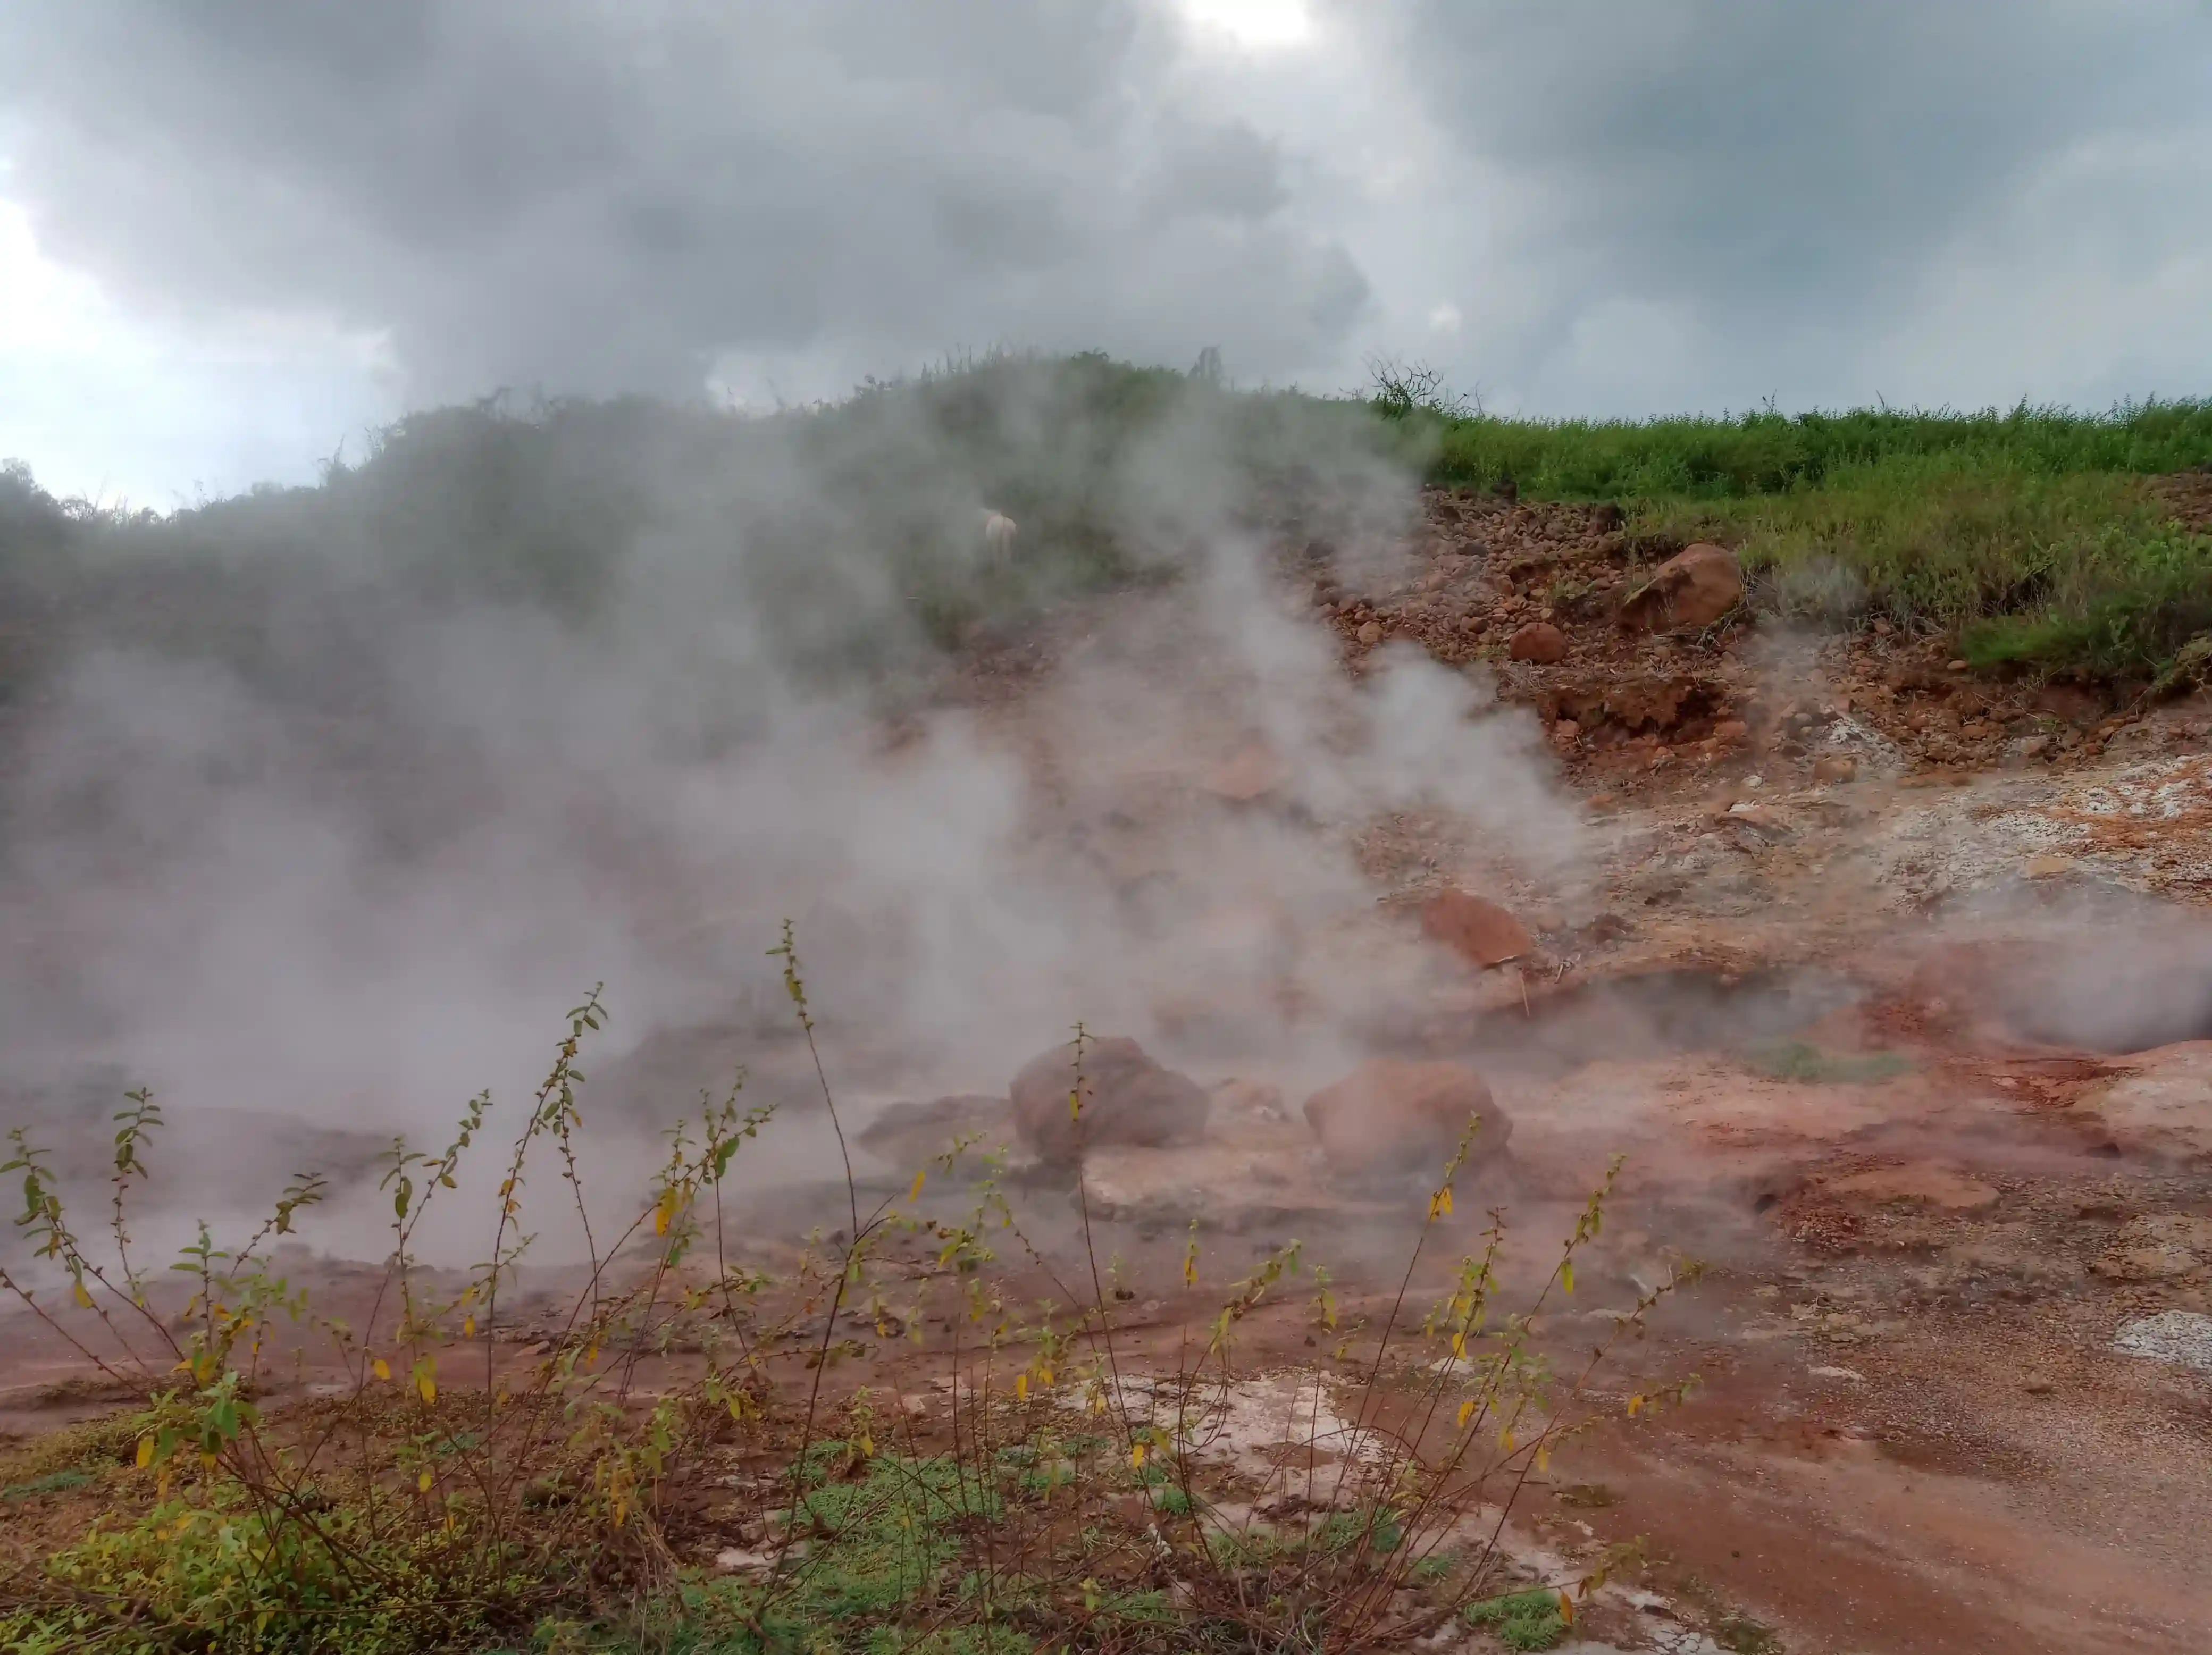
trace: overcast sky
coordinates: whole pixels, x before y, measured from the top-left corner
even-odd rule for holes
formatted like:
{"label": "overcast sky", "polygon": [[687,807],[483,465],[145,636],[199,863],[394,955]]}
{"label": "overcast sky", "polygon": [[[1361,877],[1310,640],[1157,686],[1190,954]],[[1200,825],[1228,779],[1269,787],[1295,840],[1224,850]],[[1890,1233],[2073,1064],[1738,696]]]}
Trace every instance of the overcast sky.
{"label": "overcast sky", "polygon": [[1213,344],[1237,379],[1346,389],[1376,354],[1431,362],[1498,411],[1596,415],[1895,402],[1960,404],[2212,393],[2212,6],[2197,0],[24,0],[0,9],[0,456],[23,458],[49,487],[163,506],[264,479],[291,480],[397,410],[507,387],[716,394],[765,407],[991,345],[1103,349],[1182,367]]}

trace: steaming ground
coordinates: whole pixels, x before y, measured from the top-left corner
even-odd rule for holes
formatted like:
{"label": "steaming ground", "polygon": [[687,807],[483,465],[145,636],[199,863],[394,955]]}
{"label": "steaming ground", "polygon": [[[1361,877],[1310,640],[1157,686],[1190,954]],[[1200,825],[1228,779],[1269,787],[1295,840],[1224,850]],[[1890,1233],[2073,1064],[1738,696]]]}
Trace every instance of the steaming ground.
{"label": "steaming ground", "polygon": [[[1179,1259],[1195,1222],[1211,1284],[1295,1237],[1340,1271],[1348,1319],[1382,1312],[1427,1194],[1334,1179],[1297,1106],[1370,1056],[1475,1065],[1514,1122],[1510,1157],[1480,1169],[1417,1288],[1434,1288],[1496,1204],[1513,1217],[1507,1286],[1526,1287],[1613,1154],[1631,1157],[1577,1302],[1550,1312],[1545,1335],[1570,1352],[1646,1285],[1696,1258],[1712,1269],[1607,1382],[1628,1389],[1695,1367],[1702,1400],[1576,1451],[1516,1543],[1577,1567],[1644,1533],[1668,1611],[1607,1632],[1632,1648],[1721,1622],[1691,1610],[1716,1591],[1799,1650],[2171,1651],[2212,1640],[2206,1376],[2172,1355],[2212,1304],[2212,955],[2200,908],[2212,855],[2203,705],[2094,709],[2015,736],[2034,686],[1969,686],[1919,644],[1779,636],[1741,616],[1698,636],[1628,637],[1587,594],[1622,580],[1627,554],[1601,512],[1421,494],[1383,461],[1313,443],[1327,485],[1260,501],[1172,407],[1079,517],[1002,498],[921,415],[869,431],[927,486],[851,494],[856,451],[787,443],[703,470],[653,447],[633,473],[674,491],[665,518],[569,597],[422,575],[413,532],[363,506],[316,561],[262,547],[211,589],[133,564],[8,722],[4,987],[12,1098],[96,1203],[118,1094],[152,1083],[177,1125],[135,1239],[158,1252],[201,1215],[243,1222],[310,1161],[337,1177],[293,1265],[342,1298],[391,1245],[372,1155],[395,1132],[437,1149],[465,1098],[490,1085],[496,1143],[544,1074],[566,1009],[603,979],[617,1021],[584,1054],[585,1169],[604,1211],[634,1209],[678,1112],[734,1083],[781,1117],[738,1160],[732,1234],[763,1260],[847,1222],[840,1148],[769,948],[795,922],[821,1052],[866,1194],[904,1192],[929,1147],[857,1142],[890,1105],[967,1096],[996,1131],[1010,1077],[1073,1025],[1131,1037],[1213,1093],[1200,1143],[1100,1152],[1085,1167],[1093,1247],[1130,1274],[1132,1328],[1162,1360],[1187,1328]],[[1422,933],[1421,905],[1449,885],[1504,903],[1535,938],[1522,958],[1482,971]],[[1003,1183],[1049,1275],[1085,1264],[1069,1181],[1015,1155]],[[525,1301],[572,1280],[580,1240],[550,1164],[533,1174]],[[1304,1307],[1285,1298],[1251,1323],[1255,1361],[1337,1373]],[[482,1258],[483,1167],[419,1248],[447,1264]],[[9,1325],[13,1382],[74,1374],[70,1352]],[[1071,575],[1067,546],[1100,521],[1128,555],[1109,579]],[[988,503],[1024,523],[1011,567],[959,537]],[[974,1167],[932,1173],[917,1209],[957,1222]],[[1552,663],[1488,646],[1540,621],[1566,634]],[[855,1362],[878,1378],[908,1358],[863,1325]],[[938,561],[861,555],[908,530]],[[647,1393],[690,1373],[678,1350],[643,1370]]]}
{"label": "steaming ground", "polygon": [[[1207,387],[1178,382],[1133,438],[1069,395],[1063,369],[1014,367],[983,383],[1003,445],[1093,456],[1073,502],[1030,489],[1012,562],[972,532],[991,478],[926,395],[880,396],[846,422],[765,421],[702,459],[696,427],[556,414],[534,484],[588,533],[608,499],[649,492],[645,524],[608,523],[610,546],[536,539],[532,502],[482,491],[500,428],[399,435],[370,466],[296,495],[214,508],[173,530],[116,532],[51,608],[58,624],[33,693],[9,720],[0,974],[16,1102],[72,1150],[118,1079],[154,1088],[179,1136],[221,1143],[173,1198],[247,1209],[307,1157],[354,1175],[392,1137],[439,1143],[463,1100],[485,1087],[512,1108],[537,1081],[565,1009],[600,980],[616,1012],[601,1064],[646,1041],[689,1038],[691,1061],[640,1059],[592,1099],[605,1153],[648,1166],[665,1121],[748,1067],[753,1097],[804,1111],[816,1087],[789,1047],[788,1005],[767,951],[793,920],[824,1040],[858,1115],[879,1100],[1001,1088],[1018,1064],[1081,1021],[1216,1066],[1264,1048],[1302,1084],[1319,1084],[1364,1044],[1361,1028],[1420,982],[1426,951],[1360,923],[1372,902],[1352,841],[1380,814],[1440,809],[1464,821],[1492,864],[1571,876],[1579,821],[1546,773],[1534,719],[1415,651],[1352,682],[1328,631],[1280,592],[1281,512],[1339,535],[1346,567],[1389,579],[1418,506],[1410,476],[1330,429],[1272,433],[1304,491],[1260,502]],[[994,635],[1048,639],[1053,667],[1034,694],[971,693]],[[1285,778],[1257,805],[1207,789],[1208,771],[1249,751]],[[1084,548],[1106,536],[1138,584],[1113,597],[1087,588]],[[816,1142],[763,1176],[830,1171],[830,1139]]]}

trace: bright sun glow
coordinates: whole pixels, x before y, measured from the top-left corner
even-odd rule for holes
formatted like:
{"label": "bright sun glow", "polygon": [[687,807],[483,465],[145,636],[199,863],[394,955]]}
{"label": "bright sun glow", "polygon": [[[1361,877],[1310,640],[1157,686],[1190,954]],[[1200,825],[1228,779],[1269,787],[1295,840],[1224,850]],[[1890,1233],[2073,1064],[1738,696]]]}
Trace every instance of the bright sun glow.
{"label": "bright sun glow", "polygon": [[1238,45],[1250,49],[1290,47],[1305,43],[1313,34],[1314,21],[1307,0],[1181,0],[1182,9],[1193,24],[1226,34]]}

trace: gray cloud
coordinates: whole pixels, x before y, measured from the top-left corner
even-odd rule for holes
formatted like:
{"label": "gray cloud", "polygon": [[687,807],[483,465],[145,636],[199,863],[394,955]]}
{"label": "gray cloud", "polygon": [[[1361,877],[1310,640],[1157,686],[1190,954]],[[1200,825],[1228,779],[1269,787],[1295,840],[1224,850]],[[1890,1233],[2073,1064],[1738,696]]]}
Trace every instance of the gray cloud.
{"label": "gray cloud", "polygon": [[[2106,4],[2061,0],[1778,6],[1754,0],[1668,0],[1626,9],[1598,0],[1466,5],[1421,0],[1393,12],[1401,54],[1428,108],[1472,163],[1466,176],[1507,186],[1512,263],[1542,297],[1496,353],[1514,378],[1577,377],[1556,361],[1597,311],[1658,306],[1711,355],[1699,378],[1814,396],[1865,395],[1863,371],[1930,300],[1948,262],[1980,244],[2011,236],[2021,206],[2087,150],[2137,144],[2142,182],[2166,194],[2172,223],[2203,223],[2211,205],[2203,170],[2181,162],[2204,138],[2203,88],[2212,61],[2212,12],[2196,3]],[[2168,239],[2155,213],[2133,221],[2122,233],[2153,243]],[[2023,252],[2030,266],[2070,252],[2063,235]],[[2049,395],[2076,391],[2073,385],[2021,387]],[[2112,178],[2078,204],[2094,212]],[[2201,258],[2208,241],[2201,227],[2187,234]],[[2043,319],[2061,330],[2074,320],[2062,311]]]}
{"label": "gray cloud", "polygon": [[[1599,415],[1871,401],[2105,400],[2212,385],[2212,13],[2197,0],[1983,0],[1781,6],[1746,0],[1313,0],[1306,43],[1244,54],[1177,24],[1178,2],[525,0],[363,4],[82,0],[0,9],[0,294],[12,213],[27,213],[46,257],[99,278],[112,312],[0,339],[0,452],[23,452],[48,479],[162,496],[311,471],[349,424],[495,386],[690,391],[703,379],[806,397],[992,343],[1097,349],[1180,367],[1216,344],[1237,377],[1347,385],[1373,354],[1429,360],[1507,410]],[[366,366],[359,336],[382,333],[401,374]]]}
{"label": "gray cloud", "polygon": [[1138,0],[1076,5],[988,0],[951,7],[677,3],[298,4],[242,1],[184,8],[94,2],[0,21],[11,185],[50,250],[137,299],[202,312],[307,306],[391,335],[417,395],[458,395],[503,381],[583,390],[695,388],[718,353],[871,352],[903,361],[963,343],[1108,348],[1173,356],[1218,343],[1248,372],[1283,373],[1334,359],[1367,293],[1349,252],[1287,216],[1278,146],[1249,128],[1178,106],[1165,88],[1173,33]]}

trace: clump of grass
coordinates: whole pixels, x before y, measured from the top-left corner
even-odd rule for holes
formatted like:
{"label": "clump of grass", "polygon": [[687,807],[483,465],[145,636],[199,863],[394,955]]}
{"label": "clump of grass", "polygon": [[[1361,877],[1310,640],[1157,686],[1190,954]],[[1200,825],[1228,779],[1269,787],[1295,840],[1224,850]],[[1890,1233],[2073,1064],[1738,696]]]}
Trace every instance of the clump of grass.
{"label": "clump of grass", "polygon": [[1718,1616],[1712,1628],[1712,1639],[1732,1655],[1783,1655],[1783,1644],[1772,1629],[1755,1618],[1739,1612],[1727,1612]]}
{"label": "clump of grass", "polygon": [[1501,1642],[1511,1650],[1537,1652],[1553,1649],[1567,1635],[1571,1623],[1561,1612],[1560,1594],[1547,1589],[1536,1589],[1490,1598],[1467,1607],[1462,1617],[1471,1625],[1494,1628]]}
{"label": "clump of grass", "polygon": [[1667,542],[1717,537],[1736,547],[1748,571],[1785,607],[1790,587],[1821,584],[1848,594],[1845,607],[1915,629],[1958,630],[1966,658],[1979,665],[2086,666],[2106,674],[2151,674],[2194,634],[2212,624],[2212,537],[2183,530],[2136,476],[2111,472],[2045,473],[2007,458],[1952,452],[1852,463],[1832,470],[1819,485],[1718,500],[1662,500],[1639,507],[1633,527]]}
{"label": "clump of grass", "polygon": [[21,1482],[11,1483],[0,1489],[0,1504],[15,1504],[47,1494],[71,1491],[90,1486],[97,1480],[93,1473],[85,1470],[72,1468],[53,1471]]}

